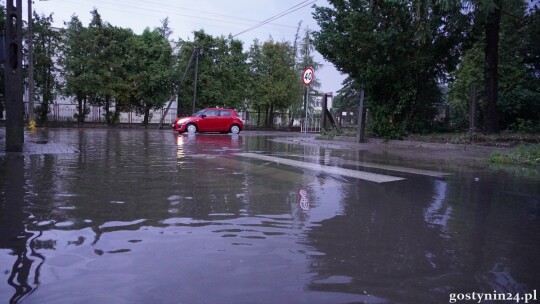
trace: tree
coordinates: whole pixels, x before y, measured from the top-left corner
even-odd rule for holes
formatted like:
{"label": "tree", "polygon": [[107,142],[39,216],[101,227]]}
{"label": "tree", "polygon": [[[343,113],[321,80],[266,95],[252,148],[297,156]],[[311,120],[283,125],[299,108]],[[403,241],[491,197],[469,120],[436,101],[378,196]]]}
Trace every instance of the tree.
{"label": "tree", "polygon": [[91,63],[89,62],[91,45],[88,29],[84,27],[78,17],[74,15],[69,22],[65,22],[66,28],[62,30],[62,42],[61,46],[62,50],[59,62],[62,67],[62,75],[65,83],[64,87],[63,94],[67,96],[74,96],[77,103],[77,108],[78,112],[75,114],[78,122],[83,123],[89,111],[88,105],[88,99],[91,94],[91,88],[87,85],[88,81]]}
{"label": "tree", "polygon": [[360,98],[360,91],[357,84],[355,82],[351,77],[347,77],[342,83],[342,88],[337,91],[337,95],[334,98],[333,102],[333,106],[337,111],[338,113],[343,111],[352,110],[357,110],[358,105]]}
{"label": "tree", "polygon": [[298,88],[299,78],[296,70],[294,48],[287,42],[275,42],[270,39],[261,45],[256,39],[250,49],[249,57],[251,81],[249,85],[250,91],[249,98],[251,107],[257,109],[262,109],[265,113],[264,127],[273,127],[274,113],[278,110],[285,110],[298,101],[299,93]]}
{"label": "tree", "polygon": [[146,127],[150,119],[150,111],[153,109],[159,109],[163,107],[167,100],[171,98],[173,90],[173,67],[172,49],[168,41],[165,28],[166,24],[164,23],[162,28],[155,29],[152,31],[148,28],[140,35],[135,36],[131,54],[132,65],[133,69],[130,72],[130,78],[132,82],[132,92],[130,96],[131,104],[139,114],[144,114],[143,123]]}
{"label": "tree", "polygon": [[[112,125],[118,123],[120,112],[129,109],[129,102],[131,94],[132,83],[130,81],[128,68],[131,61],[129,57],[133,33],[130,29],[125,29],[112,26],[108,23],[103,21],[97,10],[91,11],[92,19],[88,27],[90,46],[89,68],[87,80],[87,85],[91,88],[91,92],[89,100],[91,104],[103,107],[107,124]],[[115,104],[115,112],[111,112],[111,106]]]}
{"label": "tree", "polygon": [[[4,102],[5,90],[4,85],[5,81],[4,76],[4,68],[3,63],[0,63],[0,119],[3,119],[4,106]],[[4,33],[5,29],[5,7],[0,2],[0,33]],[[4,53],[3,50],[0,52]]]}
{"label": "tree", "polygon": [[406,1],[330,0],[331,7],[317,7],[314,16],[322,30],[314,33],[315,48],[342,72],[349,74],[354,81],[365,84],[367,95],[366,103],[372,116],[371,129],[376,135],[388,138],[400,137],[407,132],[423,129],[431,124],[435,112],[434,107],[440,94],[438,81],[454,68],[459,57],[463,33],[467,21],[459,6],[446,6],[438,1],[420,1],[413,3]]}
{"label": "tree", "polygon": [[[538,46],[534,32],[538,32],[535,22],[540,23],[540,15],[535,10],[527,14],[525,2],[513,2],[506,5],[501,18],[500,40],[497,70],[498,70],[497,101],[496,106],[498,110],[496,126],[503,128],[523,129],[538,120],[538,113],[540,113],[540,98],[538,64],[535,68],[535,58],[539,58],[533,47]],[[467,50],[459,67],[453,74],[454,81],[450,84],[450,104],[452,112],[452,123],[459,128],[464,128],[468,126],[468,119],[469,89],[473,83],[477,85],[477,93],[480,101],[479,112],[479,118],[485,121],[490,114],[486,105],[490,102],[484,80],[485,51],[487,42],[481,38],[473,47]],[[485,127],[486,133],[491,129]]]}
{"label": "tree", "polygon": [[192,55],[196,54],[195,50],[199,50],[198,58],[192,60],[191,65],[184,83],[180,84],[181,91],[179,93],[179,106],[190,112],[194,96],[193,89],[195,66],[195,62],[198,61],[198,76],[196,98],[197,96],[196,107],[199,108],[217,106],[235,108],[243,108],[247,93],[246,85],[248,78],[247,54],[243,50],[243,43],[231,37],[213,37],[202,30],[194,32],[194,41],[188,41],[181,43],[182,51],[180,55],[178,68],[182,71],[176,73],[181,76],[189,62]]}
{"label": "tree", "polygon": [[[296,65],[297,74],[299,78],[300,78],[304,69],[311,66],[314,70],[316,76],[317,75],[317,71],[321,66],[319,62],[316,62],[313,55],[315,50],[312,39],[312,32],[308,27],[304,31],[303,37],[301,38],[296,56],[297,60]],[[320,82],[316,77],[313,81],[309,86],[305,87],[303,86],[301,81],[298,81],[298,85],[301,93],[299,93],[300,96],[304,95],[304,99],[303,102],[304,108],[310,104],[314,104],[312,102],[315,96],[319,93],[318,90],[320,87]],[[292,104],[292,110],[297,109],[299,104],[294,103],[296,104]],[[309,101],[307,99],[309,95]]]}
{"label": "tree", "polygon": [[39,120],[43,122],[47,121],[47,117],[49,113],[49,105],[53,103],[60,90],[60,83],[58,79],[60,71],[56,62],[59,51],[60,39],[60,33],[52,27],[53,18],[51,14],[48,17],[34,13],[33,19],[34,21],[33,31],[34,59],[34,79],[36,95],[36,99],[41,103],[36,110]]}

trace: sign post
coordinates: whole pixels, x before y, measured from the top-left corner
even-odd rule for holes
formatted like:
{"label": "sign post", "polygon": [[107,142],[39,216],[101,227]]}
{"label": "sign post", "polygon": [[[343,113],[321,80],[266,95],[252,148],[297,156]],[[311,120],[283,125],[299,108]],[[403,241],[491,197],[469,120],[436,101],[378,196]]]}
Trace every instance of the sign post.
{"label": "sign post", "polygon": [[312,67],[309,67],[305,68],[302,74],[302,80],[303,84],[306,86],[306,94],[305,111],[304,130],[307,135],[308,122],[309,94],[309,87],[312,82],[313,82],[315,75],[314,76],[314,71]]}
{"label": "sign post", "polygon": [[22,32],[22,0],[8,0],[6,3],[6,18],[5,49],[5,90],[6,130],[6,152],[22,152],[24,141],[23,99],[22,84]]}

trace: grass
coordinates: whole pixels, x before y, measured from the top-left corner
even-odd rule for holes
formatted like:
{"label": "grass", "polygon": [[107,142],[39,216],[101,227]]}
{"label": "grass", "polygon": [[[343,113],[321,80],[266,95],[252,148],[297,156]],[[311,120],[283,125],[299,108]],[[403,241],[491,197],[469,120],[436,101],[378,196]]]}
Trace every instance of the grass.
{"label": "grass", "polygon": [[540,144],[533,144],[529,145],[521,145],[514,148],[508,153],[493,153],[490,158],[491,162],[501,164],[513,164],[529,166],[540,166]]}
{"label": "grass", "polygon": [[515,147],[526,144],[540,144],[540,134],[517,133],[503,132],[504,133],[491,135],[487,134],[477,133],[472,135],[467,133],[438,133],[423,135],[419,135],[415,134],[407,136],[405,139],[409,140],[440,143],[463,144],[470,144],[490,146],[509,147]]}

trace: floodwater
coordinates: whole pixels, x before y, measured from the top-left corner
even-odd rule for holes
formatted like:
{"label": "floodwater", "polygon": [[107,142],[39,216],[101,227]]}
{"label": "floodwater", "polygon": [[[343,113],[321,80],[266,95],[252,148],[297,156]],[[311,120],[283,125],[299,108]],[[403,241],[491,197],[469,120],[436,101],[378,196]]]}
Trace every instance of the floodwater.
{"label": "floodwater", "polygon": [[456,293],[532,293],[540,287],[540,185],[538,176],[480,166],[470,167],[403,160],[382,154],[271,142],[271,136],[244,133],[240,135],[177,135],[168,130],[59,130],[46,131],[37,135],[45,142],[63,142],[75,148],[79,153],[36,155],[0,155],[0,303],[29,303],[448,303]]}

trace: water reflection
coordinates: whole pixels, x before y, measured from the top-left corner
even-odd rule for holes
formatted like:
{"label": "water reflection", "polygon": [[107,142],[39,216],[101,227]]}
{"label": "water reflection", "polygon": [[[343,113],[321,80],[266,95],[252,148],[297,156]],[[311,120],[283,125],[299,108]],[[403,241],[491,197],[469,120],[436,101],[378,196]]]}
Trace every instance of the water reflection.
{"label": "water reflection", "polygon": [[49,132],[48,140],[68,141],[82,152],[71,155],[33,155],[16,159],[0,158],[2,194],[0,228],[0,265],[4,266],[6,284],[0,284],[0,301],[32,303],[90,302],[103,303],[184,303],[207,302],[318,303],[428,303],[447,302],[449,292],[506,290],[510,291],[527,290],[538,286],[540,226],[540,191],[537,184],[489,171],[473,170],[453,171],[453,175],[437,177],[401,172],[405,180],[393,183],[378,184],[265,161],[238,157],[237,152],[254,152],[328,165],[360,169],[353,163],[364,162],[381,163],[418,168],[416,164],[372,158],[368,155],[322,148],[290,145],[268,141],[269,137],[207,134],[179,135],[170,132],[131,130],[58,130]]}
{"label": "water reflection", "polygon": [[[19,155],[9,155],[2,159],[0,165],[5,174],[1,175],[2,181],[2,199],[0,202],[0,249],[8,249],[7,256],[1,256],[2,264],[5,268],[5,273],[9,274],[7,282],[14,290],[9,301],[11,303],[16,303],[30,294],[40,285],[39,270],[45,258],[36,251],[35,239],[40,236],[27,231],[24,225],[24,221],[27,216],[25,212],[25,166],[24,157]],[[1,293],[8,293],[6,286],[0,288]],[[8,265],[12,265],[10,270],[7,269]],[[29,279],[33,277],[33,282]]]}

